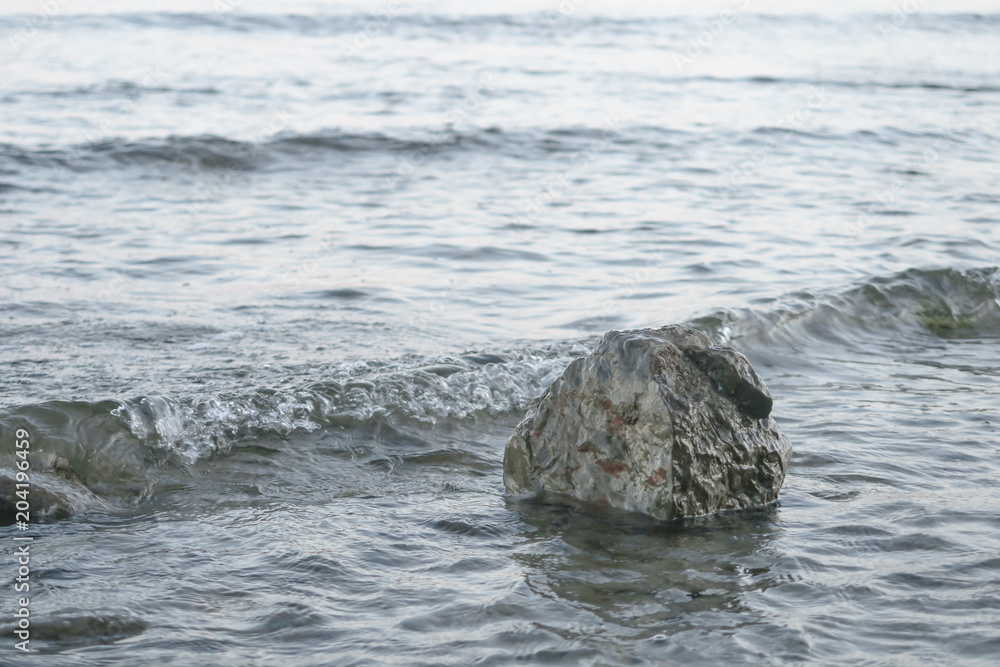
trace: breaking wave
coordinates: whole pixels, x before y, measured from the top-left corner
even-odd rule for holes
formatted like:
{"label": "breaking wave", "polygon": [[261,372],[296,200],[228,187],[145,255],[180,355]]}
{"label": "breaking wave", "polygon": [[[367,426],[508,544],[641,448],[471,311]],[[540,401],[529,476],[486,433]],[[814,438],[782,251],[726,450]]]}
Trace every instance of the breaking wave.
{"label": "breaking wave", "polygon": [[[436,358],[409,358],[386,364],[372,361],[341,365],[328,380],[288,389],[255,388],[223,394],[185,397],[150,395],[102,402],[56,401],[18,407],[0,415],[0,427],[8,429],[26,428],[34,435],[33,449],[66,459],[75,479],[100,494],[143,496],[150,491],[145,471],[165,464],[186,465],[206,457],[225,453],[234,442],[269,435],[285,435],[331,427],[358,428],[375,421],[410,430],[431,428],[445,420],[452,423],[516,414],[545,389],[572,359],[586,353],[587,347],[576,342],[502,353],[488,353]],[[0,451],[0,467],[13,463],[13,448]]]}
{"label": "breaking wave", "polygon": [[578,343],[504,354],[478,354],[401,362],[374,370],[375,364],[351,364],[343,366],[335,378],[290,390],[261,389],[229,396],[201,396],[187,400],[164,396],[145,396],[121,401],[111,413],[122,420],[137,439],[154,446],[169,450],[190,462],[208,453],[226,450],[231,442],[265,434],[286,434],[332,426],[356,427],[375,419],[413,427],[432,427],[442,420],[465,420],[509,414],[526,408],[531,399],[540,394],[574,357],[584,354],[588,348]]}
{"label": "breaking wave", "polygon": [[950,268],[930,269],[910,269],[894,275],[873,278],[840,294],[797,292],[771,301],[763,307],[721,311],[696,320],[692,323],[724,341],[734,340],[743,345],[782,344],[794,350],[812,342],[849,342],[860,336],[884,336],[889,329],[900,329],[946,338],[1000,336],[1000,270],[996,266],[962,271]]}
{"label": "breaking wave", "polygon": [[[152,493],[151,471],[164,466],[181,467],[215,456],[224,456],[234,443],[271,435],[281,436],[332,428],[351,431],[375,424],[410,433],[445,425],[511,421],[558,376],[571,360],[587,353],[594,338],[505,351],[432,358],[412,356],[389,362],[370,361],[341,364],[324,381],[278,389],[257,387],[216,394],[189,396],[150,395],[96,402],[57,401],[16,407],[0,413],[0,429],[28,428],[33,433],[35,451],[44,452],[40,473],[63,477],[55,486],[69,484],[84,494],[140,500]],[[722,342],[729,341],[749,352],[780,348],[784,356],[804,355],[828,345],[900,345],[899,330],[908,336],[1000,338],[1000,268],[984,268],[962,271],[953,269],[913,270],[869,280],[836,294],[795,293],[754,308],[722,311],[689,322]],[[0,451],[0,468],[12,468],[14,453],[9,439]]]}

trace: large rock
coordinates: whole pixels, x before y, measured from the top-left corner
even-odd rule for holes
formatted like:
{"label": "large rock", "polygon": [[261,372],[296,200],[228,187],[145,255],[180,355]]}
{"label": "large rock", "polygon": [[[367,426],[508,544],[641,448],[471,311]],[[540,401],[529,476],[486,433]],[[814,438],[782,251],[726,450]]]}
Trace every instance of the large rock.
{"label": "large rock", "polygon": [[538,496],[591,508],[609,507],[644,513],[663,520],[762,505],[776,500],[791,452],[790,444],[770,416],[772,400],[765,385],[742,354],[729,346],[716,346],[706,334],[682,325],[656,329],[608,332],[590,355],[574,361],[532,406],[507,443],[504,461],[504,483],[509,494]]}

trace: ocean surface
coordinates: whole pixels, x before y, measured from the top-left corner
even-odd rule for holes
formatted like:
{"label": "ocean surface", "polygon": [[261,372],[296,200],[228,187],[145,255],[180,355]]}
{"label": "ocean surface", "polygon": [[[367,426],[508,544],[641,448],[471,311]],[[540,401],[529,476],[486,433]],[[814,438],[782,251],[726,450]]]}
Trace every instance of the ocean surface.
{"label": "ocean surface", "polygon": [[[16,474],[15,430],[29,432],[33,482],[74,484],[73,513],[33,514],[28,531],[0,530],[0,665],[996,665],[1000,653],[1000,10],[956,12],[916,0],[879,13],[760,12],[742,0],[695,13],[570,2],[515,8],[225,0],[168,4],[54,0],[0,9],[0,473]],[[687,322],[746,353],[775,396],[774,417],[796,448],[779,504],[664,526],[629,516],[601,520],[564,508],[505,499],[501,471],[504,443],[530,401],[606,331]],[[31,655],[15,650],[15,545],[31,535]]]}

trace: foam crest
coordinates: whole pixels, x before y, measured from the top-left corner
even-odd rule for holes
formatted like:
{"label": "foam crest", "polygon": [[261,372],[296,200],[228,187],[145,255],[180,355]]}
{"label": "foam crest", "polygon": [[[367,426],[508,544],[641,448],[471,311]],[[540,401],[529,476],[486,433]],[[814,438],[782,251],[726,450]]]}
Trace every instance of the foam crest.
{"label": "foam crest", "polygon": [[531,399],[539,395],[574,357],[586,353],[587,347],[577,342],[499,355],[488,354],[430,359],[409,359],[386,365],[370,362],[346,364],[338,368],[330,380],[288,390],[260,389],[228,395],[204,395],[187,399],[168,396],[143,396],[121,401],[111,414],[122,420],[136,438],[150,446],[168,451],[189,462],[226,449],[234,441],[270,433],[284,435],[334,426],[354,427],[374,419],[418,427],[432,427],[443,420],[464,420],[509,414],[526,408]]}

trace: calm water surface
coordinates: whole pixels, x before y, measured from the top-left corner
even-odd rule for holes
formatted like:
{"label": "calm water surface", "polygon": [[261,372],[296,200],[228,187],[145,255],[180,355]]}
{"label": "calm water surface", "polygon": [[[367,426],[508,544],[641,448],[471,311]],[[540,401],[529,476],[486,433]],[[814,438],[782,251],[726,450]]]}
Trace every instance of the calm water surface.
{"label": "calm water surface", "polygon": [[[376,7],[363,11],[328,3],[205,2],[176,7],[64,2],[56,14],[0,13],[0,465],[13,473],[15,428],[30,430],[37,483],[71,474],[81,485],[74,516],[32,524],[32,656],[13,651],[13,591],[0,595],[0,663],[43,665],[831,664],[906,665],[997,664],[1000,644],[1000,13],[758,14],[734,2],[724,18],[547,6],[528,11]],[[501,493],[503,443],[529,402],[607,329],[690,322],[747,354],[776,397],[774,415],[796,448],[779,505],[665,527],[630,517],[595,519],[560,507],[512,503]],[[2,578],[14,577],[13,526],[2,527]],[[65,458],[73,472],[45,470],[50,453]]]}

